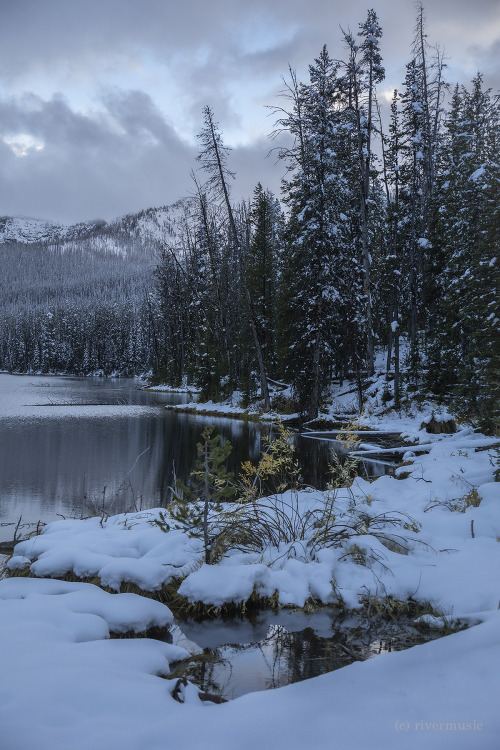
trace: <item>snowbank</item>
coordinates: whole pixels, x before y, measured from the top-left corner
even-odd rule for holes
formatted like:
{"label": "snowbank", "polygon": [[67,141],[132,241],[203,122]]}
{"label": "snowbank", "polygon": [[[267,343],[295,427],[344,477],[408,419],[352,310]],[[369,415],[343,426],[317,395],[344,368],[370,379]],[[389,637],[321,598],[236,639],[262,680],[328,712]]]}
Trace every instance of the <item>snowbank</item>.
{"label": "snowbank", "polygon": [[[149,640],[105,640],[106,622],[95,613],[101,594],[89,595],[84,584],[24,580],[0,581],[0,720],[3,747],[9,750],[117,750],[163,750],[174,746],[177,750],[237,748],[244,750],[286,748],[290,750],[341,748],[345,750],[364,748],[441,748],[492,750],[497,746],[500,723],[496,685],[500,658],[500,613],[481,614],[484,624],[404,652],[384,654],[366,662],[357,663],[327,675],[276,690],[250,694],[223,705],[203,705],[191,690],[184,705],[174,701],[171,694],[175,682],[157,676],[168,673],[169,663],[186,653],[170,644]],[[85,591],[86,607],[77,597]],[[118,601],[119,595],[107,595]]]}
{"label": "snowbank", "polygon": [[[108,640],[109,630],[136,630],[170,622],[170,611],[160,603],[132,595],[108,594],[90,585],[21,578],[0,581],[0,722],[3,747],[13,750],[113,750],[219,748],[302,750],[307,747],[352,749],[441,748],[492,750],[497,747],[500,728],[497,691],[500,642],[499,584],[492,572],[500,570],[500,484],[493,482],[492,452],[484,449],[489,439],[464,429],[455,435],[432,436],[426,455],[410,457],[409,478],[381,477],[371,484],[358,478],[352,489],[356,506],[375,514],[399,511],[421,523],[420,531],[404,530],[406,550],[368,534],[360,534],[338,547],[308,552],[307,539],[286,549],[267,549],[261,554],[232,551],[218,566],[200,566],[201,544],[178,529],[165,534],[151,522],[159,510],[112,518],[54,522],[38,537],[17,545],[10,569],[29,566],[36,575],[56,576],[71,570],[78,575],[97,576],[116,591],[122,581],[131,580],[152,591],[174,576],[185,576],[180,590],[190,599],[218,603],[246,598],[255,586],[267,595],[276,590],[282,603],[302,603],[309,595],[330,602],[337,591],[350,606],[358,606],[360,596],[382,595],[429,600],[446,615],[459,617],[474,627],[399,653],[388,653],[311,680],[264,693],[254,693],[220,706],[202,704],[192,689],[182,705],[172,699],[173,681],[158,676],[168,674],[169,664],[186,652],[166,643],[149,640]],[[294,500],[301,513],[319,503],[320,493],[302,492]],[[354,498],[342,490],[336,499],[340,519]],[[357,552],[349,555],[349,546],[356,542]]]}
{"label": "snowbank", "polygon": [[33,574],[40,577],[59,577],[71,572],[80,578],[100,577],[102,585],[118,591],[122,582],[131,582],[148,592],[156,591],[173,578],[185,575],[200,554],[200,542],[175,529],[167,535],[152,522],[162,510],[155,510],[131,514],[120,514],[102,522],[96,517],[84,520],[65,520],[48,524],[41,535],[20,543],[15,547],[14,554],[7,566],[11,570],[21,569],[34,560],[30,567]]}
{"label": "snowbank", "polygon": [[[360,606],[362,598],[390,596],[404,601],[409,597],[432,604],[449,616],[496,608],[500,593],[485,573],[500,568],[500,484],[493,482],[492,451],[482,450],[489,439],[465,428],[453,435],[441,436],[428,446],[429,454],[411,457],[403,470],[411,474],[406,480],[384,475],[371,483],[358,478],[350,490],[338,490],[335,497],[336,529],[348,529],[350,536],[323,550],[312,541],[316,526],[312,517],[302,538],[248,553],[230,549],[218,565],[202,565],[203,554],[201,542],[177,528],[165,533],[153,523],[162,509],[113,517],[102,522],[98,519],[57,521],[46,526],[41,535],[17,545],[8,566],[13,572],[29,565],[32,573],[41,577],[58,577],[70,572],[81,578],[99,576],[102,584],[118,591],[122,582],[133,582],[146,591],[154,591],[175,578],[184,578],[178,592],[189,600],[215,606],[248,600],[253,591],[266,598],[277,594],[280,604],[303,606],[309,596],[326,604],[341,600],[349,609]],[[258,512],[272,512],[275,503],[288,513],[292,526],[324,502],[324,493],[308,490],[261,501]],[[382,536],[366,527],[354,535],[349,531],[354,515],[398,520],[398,525],[383,521],[379,526]]]}

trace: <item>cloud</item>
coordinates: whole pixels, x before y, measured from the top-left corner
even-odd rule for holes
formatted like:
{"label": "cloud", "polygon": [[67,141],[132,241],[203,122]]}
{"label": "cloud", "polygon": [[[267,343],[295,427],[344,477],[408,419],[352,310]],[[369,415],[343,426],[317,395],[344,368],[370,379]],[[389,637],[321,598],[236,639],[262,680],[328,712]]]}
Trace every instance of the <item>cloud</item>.
{"label": "cloud", "polygon": [[[3,197],[2,208],[4,214],[26,214],[66,222],[95,218],[109,219],[125,213],[174,202],[191,191],[190,171],[195,165],[196,150],[180,139],[150,98],[145,92],[112,90],[102,96],[102,108],[88,114],[76,113],[60,95],[47,100],[32,95],[15,97],[0,102],[0,193]],[[277,188],[277,176],[273,164],[265,158],[269,145],[265,140],[253,144],[250,148],[237,149],[231,154],[232,164],[239,175],[232,190],[236,200],[250,194],[258,180]]]}
{"label": "cloud", "polygon": [[[193,72],[200,77],[200,84],[215,89],[221,85],[221,72],[224,81],[242,76],[273,76],[285,70],[289,61],[297,69],[306,66],[326,42],[333,54],[342,52],[339,27],[357,29],[357,23],[365,19],[367,6],[364,0],[353,0],[347,5],[339,0],[252,0],[191,0],[179,3],[163,0],[88,0],[78,3],[65,0],[10,0],[2,15],[0,30],[0,74],[6,83],[21,84],[30,76],[52,75],[61,80],[82,82],[113,75],[144,75],[149,60],[153,59],[189,79]],[[430,37],[462,55],[466,39],[472,44],[493,44],[492,34],[499,38],[500,7],[497,0],[432,0],[426,9]],[[415,13],[413,0],[379,0],[374,5],[384,29],[385,57],[408,55]]]}
{"label": "cloud", "polygon": [[[179,3],[168,0],[91,0],[79,3],[66,0],[6,0],[0,27],[0,185],[3,212],[35,214],[55,219],[109,218],[129,211],[174,201],[191,189],[189,174],[195,164],[196,134],[201,129],[203,105],[210,104],[226,140],[233,148],[234,169],[239,173],[233,195],[250,195],[257,180],[276,191],[283,169],[265,156],[271,146],[265,136],[274,126],[264,106],[280,103],[281,76],[287,74],[289,63],[304,80],[309,66],[326,42],[333,58],[345,56],[340,26],[357,31],[357,24],[366,17],[366,0],[351,0],[348,6],[339,0],[191,0]],[[478,68],[485,71],[485,84],[499,89],[500,7],[497,0],[432,0],[426,9],[429,43],[441,42],[451,60],[447,78],[467,83]],[[411,47],[415,13],[414,0],[379,0],[374,4],[384,31],[382,52],[387,73],[383,91],[401,87]]]}
{"label": "cloud", "polygon": [[[59,96],[46,100],[31,95],[0,101],[0,132],[5,160],[0,173],[0,193],[4,196],[2,209],[6,213],[27,213],[57,220],[74,221],[85,218],[103,217],[108,219],[125,212],[175,201],[186,189],[187,176],[194,154],[177,136],[158,111],[148,95],[143,92],[110,92],[100,110],[85,115],[75,111]],[[28,140],[40,145],[39,149],[27,149],[21,159],[12,144]]]}

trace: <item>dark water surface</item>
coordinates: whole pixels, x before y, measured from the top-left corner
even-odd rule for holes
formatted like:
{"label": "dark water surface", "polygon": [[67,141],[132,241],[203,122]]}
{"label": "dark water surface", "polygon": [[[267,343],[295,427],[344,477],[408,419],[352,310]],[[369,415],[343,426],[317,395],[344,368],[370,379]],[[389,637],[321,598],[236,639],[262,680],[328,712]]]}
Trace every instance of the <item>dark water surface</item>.
{"label": "dark water surface", "polygon": [[[49,521],[72,514],[85,515],[103,504],[109,513],[160,506],[167,503],[175,475],[185,481],[193,468],[196,455],[196,444],[205,425],[214,423],[216,431],[232,443],[233,449],[229,461],[229,469],[237,473],[241,461],[259,458],[262,436],[269,433],[269,427],[237,420],[177,413],[164,408],[165,404],[181,403],[192,399],[185,394],[161,393],[141,390],[142,382],[132,379],[20,376],[0,374],[0,524],[12,523],[22,515],[24,522]],[[303,469],[304,482],[317,487],[325,487],[332,443],[309,439],[296,435],[297,458]],[[0,540],[12,538],[12,527],[1,526]],[[370,465],[372,471],[384,474],[384,468]]]}
{"label": "dark water surface", "polygon": [[172,641],[191,652],[191,658],[175,666],[170,677],[185,677],[197,684],[202,691],[230,699],[255,691],[275,688],[321,675],[360,660],[364,660],[381,653],[401,650],[438,637],[438,632],[419,633],[408,620],[375,620],[360,616],[344,616],[333,608],[326,607],[310,614],[297,610],[260,611],[253,619],[238,618],[180,622],[172,628]]}

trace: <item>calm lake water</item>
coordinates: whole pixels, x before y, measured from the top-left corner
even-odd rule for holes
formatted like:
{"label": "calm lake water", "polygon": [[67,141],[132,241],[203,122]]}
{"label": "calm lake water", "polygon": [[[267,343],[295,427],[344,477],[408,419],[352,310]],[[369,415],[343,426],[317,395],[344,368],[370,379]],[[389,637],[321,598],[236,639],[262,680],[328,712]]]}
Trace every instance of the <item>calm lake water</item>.
{"label": "calm lake water", "polygon": [[[262,436],[269,433],[269,427],[237,420],[180,414],[165,409],[164,405],[192,400],[186,395],[142,391],[142,382],[130,379],[0,375],[0,524],[12,523],[22,515],[23,523],[54,520],[61,516],[89,514],[93,507],[104,504],[108,512],[117,513],[137,507],[147,508],[161,506],[167,503],[175,475],[185,481],[193,468],[200,434],[207,424],[214,424],[217,431],[232,443],[233,448],[228,467],[236,473],[242,460],[259,458]],[[296,435],[297,458],[303,468],[304,481],[316,487],[325,487],[332,443],[304,438]],[[12,526],[1,525],[0,540],[12,538]],[[371,466],[372,472],[384,473],[383,467]]]}

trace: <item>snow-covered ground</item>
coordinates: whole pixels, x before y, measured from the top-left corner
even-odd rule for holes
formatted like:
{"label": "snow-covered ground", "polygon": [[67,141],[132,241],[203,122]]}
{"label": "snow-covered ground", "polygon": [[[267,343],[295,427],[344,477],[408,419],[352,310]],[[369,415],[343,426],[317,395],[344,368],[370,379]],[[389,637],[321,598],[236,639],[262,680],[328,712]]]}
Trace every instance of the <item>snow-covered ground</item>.
{"label": "snow-covered ground", "polygon": [[[500,650],[500,541],[500,484],[493,481],[497,454],[487,447],[494,441],[466,427],[451,435],[431,435],[419,430],[419,420],[407,420],[406,431],[429,451],[421,456],[406,455],[408,478],[382,477],[371,483],[357,478],[350,491],[340,489],[335,496],[336,524],[347,526],[356,513],[397,515],[407,526],[381,528],[386,538],[362,532],[328,549],[316,549],[312,543],[313,523],[301,541],[249,554],[230,550],[218,565],[201,565],[201,542],[176,529],[166,533],[149,521],[161,511],[49,524],[40,536],[17,545],[10,569],[30,567],[35,576],[60,576],[71,570],[80,577],[100,575],[103,584],[118,589],[122,581],[133,581],[146,590],[154,590],[172,578],[185,576],[179,592],[189,599],[218,605],[247,598],[255,587],[263,596],[278,592],[280,603],[302,605],[310,595],[326,603],[342,600],[350,609],[359,606],[361,598],[390,597],[428,602],[448,619],[470,624],[469,629],[403,652],[385,654],[309,681],[272,691],[247,695],[221,706],[201,704],[194,688],[188,688],[184,705],[171,698],[173,683],[156,675],[168,673],[167,662],[177,658],[170,645],[148,640],[105,641],[113,616],[115,628],[134,629],[159,614],[163,605],[139,598],[133,627],[129,603],[118,612],[120,597],[62,582],[17,578],[0,581],[0,644],[3,669],[0,685],[0,720],[3,741],[9,750],[64,749],[126,750],[175,748],[364,748],[497,748],[500,728],[497,691]],[[269,512],[275,502],[287,503],[302,515],[321,506],[323,495],[315,490],[261,502]],[[105,596],[117,601],[117,609],[111,614]],[[143,600],[157,609],[141,610]]]}
{"label": "snow-covered ground", "polygon": [[144,388],[144,390],[156,392],[177,393],[185,393],[190,394],[199,392],[199,388],[195,386],[191,386],[185,385],[174,387],[176,386],[162,385],[148,386]]}
{"label": "snow-covered ground", "polygon": [[[192,401],[187,403],[171,405],[166,406],[168,409],[181,412],[190,411],[201,415],[224,416],[244,419],[249,417],[252,418],[257,418],[261,421],[275,421],[278,415],[274,412],[264,413],[256,406],[243,407],[238,405],[240,400],[235,401],[221,402],[206,401],[208,402]],[[166,390],[165,386],[156,388],[158,390]]]}

